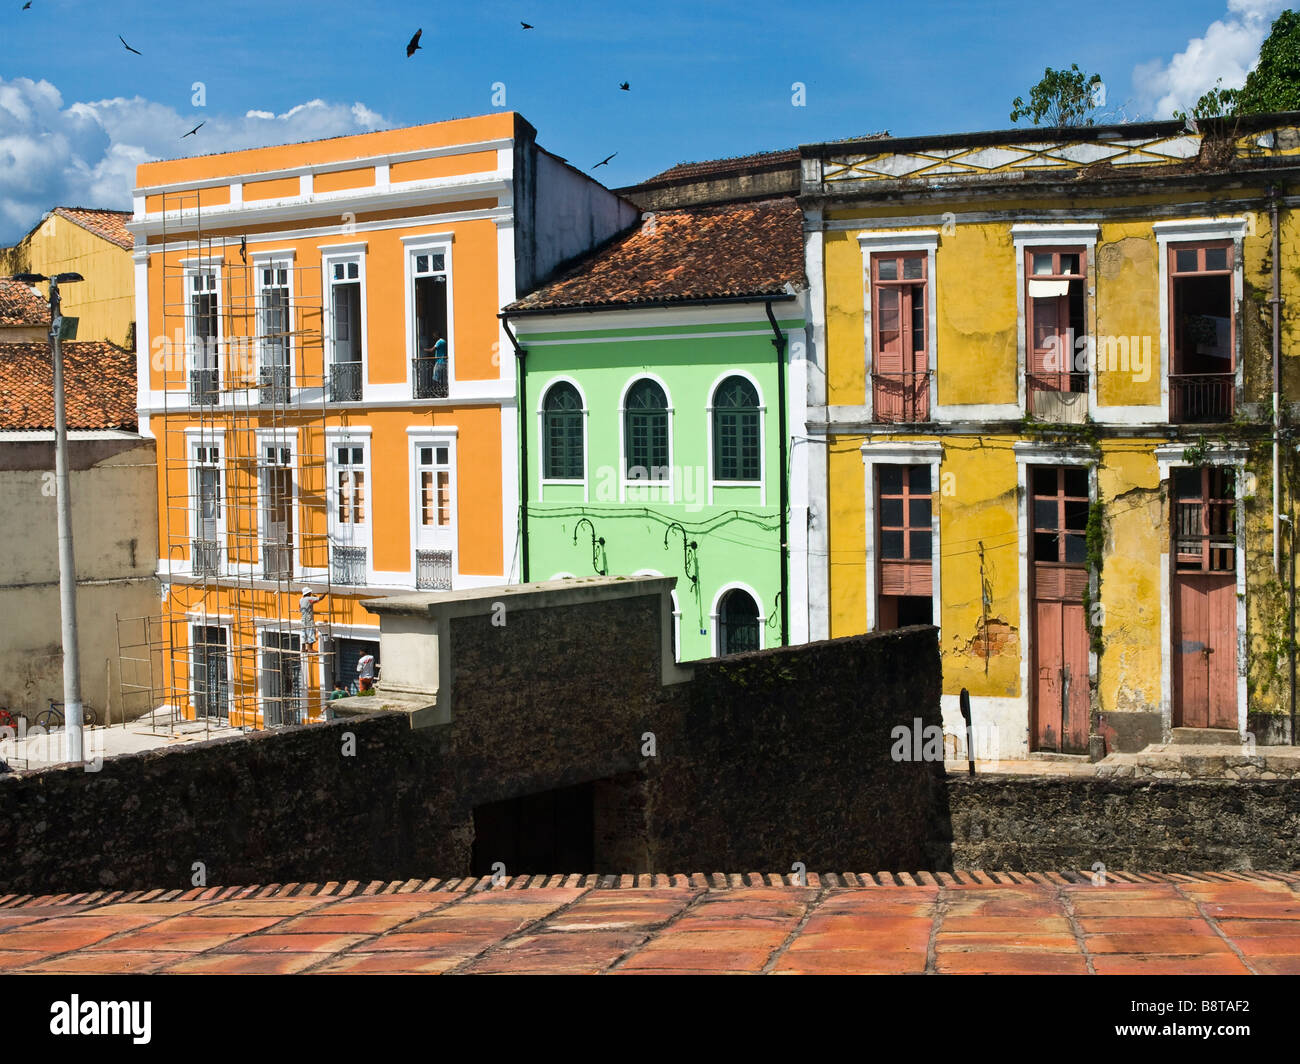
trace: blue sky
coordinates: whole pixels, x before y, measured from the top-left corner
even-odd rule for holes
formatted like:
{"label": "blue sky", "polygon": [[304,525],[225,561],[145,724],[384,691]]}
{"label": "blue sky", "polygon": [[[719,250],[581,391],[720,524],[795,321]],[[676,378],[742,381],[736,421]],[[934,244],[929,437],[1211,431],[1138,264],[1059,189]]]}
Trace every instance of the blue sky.
{"label": "blue sky", "polygon": [[[465,5],[249,2],[110,6],[37,0],[24,12],[20,0],[5,0],[0,22],[0,243],[15,239],[55,203],[95,197],[93,205],[126,206],[135,164],[143,160],[457,117],[492,110],[492,84],[505,83],[506,104],[537,126],[540,143],[584,169],[614,151],[618,155],[595,174],[610,186],[635,182],[676,163],[890,130],[896,135],[1006,128],[1012,98],[1025,93],[1047,67],[1076,63],[1106,79],[1106,110],[1120,118],[1169,117],[1170,101],[1211,85],[1218,74],[1239,82],[1281,0],[1093,0],[1089,4],[1048,2],[856,4],[823,0],[795,3],[484,2]],[[423,49],[407,60],[404,43],[421,27]],[[794,82],[806,84],[806,107],[791,105]],[[206,105],[191,105],[194,82],[205,84]],[[209,123],[193,138],[179,136],[201,120]],[[118,33],[144,56],[124,51]]]}

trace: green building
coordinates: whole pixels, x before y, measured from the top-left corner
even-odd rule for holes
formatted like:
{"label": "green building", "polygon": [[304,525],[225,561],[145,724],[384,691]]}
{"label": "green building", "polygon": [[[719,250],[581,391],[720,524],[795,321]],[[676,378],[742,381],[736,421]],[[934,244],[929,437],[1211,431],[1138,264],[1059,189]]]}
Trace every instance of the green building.
{"label": "green building", "polygon": [[604,574],[677,576],[675,603],[678,658],[684,661],[807,640],[806,488],[801,449],[791,447],[791,433],[802,431],[806,337],[802,215],[792,199],[646,213],[639,228],[616,239],[502,312],[521,358],[521,554],[525,581]]}

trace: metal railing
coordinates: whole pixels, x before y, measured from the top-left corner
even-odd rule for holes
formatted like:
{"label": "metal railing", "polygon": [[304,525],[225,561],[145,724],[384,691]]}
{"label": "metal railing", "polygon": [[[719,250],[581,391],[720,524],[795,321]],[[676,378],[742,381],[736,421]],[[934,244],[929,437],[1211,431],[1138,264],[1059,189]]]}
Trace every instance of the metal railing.
{"label": "metal railing", "polygon": [[366,565],[367,561],[367,551],[365,547],[336,546],[331,546],[331,581],[335,584],[355,586],[365,586],[367,579]]}
{"label": "metal railing", "polygon": [[891,423],[922,422],[929,420],[929,390],[930,370],[891,373],[872,373],[874,421]]}
{"label": "metal railing", "polygon": [[260,367],[259,373],[259,401],[264,404],[279,403],[287,403],[290,399],[290,368],[286,365],[273,364]]}
{"label": "metal railing", "polygon": [[447,366],[446,359],[427,357],[417,357],[413,361],[414,396],[419,399],[442,398],[448,397]]}
{"label": "metal railing", "polygon": [[218,402],[219,392],[219,370],[212,368],[190,369],[189,379],[190,385],[190,405],[214,405]]}
{"label": "metal railing", "polygon": [[263,578],[270,580],[292,577],[293,549],[288,543],[277,541],[264,541],[262,545]]}
{"label": "metal railing", "polygon": [[1028,412],[1041,420],[1062,424],[1083,423],[1089,411],[1088,384],[1088,373],[1026,374]]}
{"label": "metal railing", "polygon": [[330,399],[334,402],[360,401],[362,397],[362,363],[358,361],[346,362],[336,361],[330,365]]}
{"label": "metal railing", "polygon": [[452,552],[448,550],[416,550],[416,589],[439,590],[452,590]]}
{"label": "metal railing", "polygon": [[1200,423],[1230,421],[1234,412],[1235,372],[1202,374],[1169,374],[1170,421],[1176,423]]}
{"label": "metal railing", "polygon": [[193,575],[214,576],[220,575],[221,552],[219,540],[191,540],[191,571]]}

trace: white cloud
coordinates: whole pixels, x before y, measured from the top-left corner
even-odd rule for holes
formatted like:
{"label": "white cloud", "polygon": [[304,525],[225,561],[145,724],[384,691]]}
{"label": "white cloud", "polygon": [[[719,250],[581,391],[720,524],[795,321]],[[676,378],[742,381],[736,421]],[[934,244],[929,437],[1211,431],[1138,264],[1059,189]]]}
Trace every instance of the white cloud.
{"label": "white cloud", "polygon": [[1141,109],[1156,119],[1170,118],[1177,109],[1190,109],[1204,92],[1213,87],[1221,77],[1224,88],[1240,88],[1254,64],[1272,21],[1285,5],[1285,0],[1228,0],[1226,17],[1211,23],[1203,36],[1189,40],[1185,49],[1168,60],[1155,59],[1134,68],[1133,81]]}
{"label": "white cloud", "polygon": [[[9,244],[27,232],[50,209],[58,204],[130,209],[136,166],[141,162],[346,135],[390,126],[387,119],[358,102],[349,104],[312,100],[280,113],[253,109],[240,116],[196,113],[183,115],[172,108],[137,96],[65,104],[59,90],[46,80],[0,78],[0,245]],[[199,133],[182,141],[180,135],[201,121],[205,122]]]}

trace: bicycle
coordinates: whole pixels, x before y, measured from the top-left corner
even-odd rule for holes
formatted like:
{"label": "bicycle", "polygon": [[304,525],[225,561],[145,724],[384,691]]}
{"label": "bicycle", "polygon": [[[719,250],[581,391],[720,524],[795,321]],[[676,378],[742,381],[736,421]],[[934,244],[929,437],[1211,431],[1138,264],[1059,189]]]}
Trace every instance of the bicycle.
{"label": "bicycle", "polygon": [[[65,724],[63,708],[66,703],[48,698],[49,708],[38,715],[36,719],[36,726],[41,728],[47,733]],[[92,708],[84,704],[82,708],[83,726],[92,727],[97,726],[97,717]]]}

